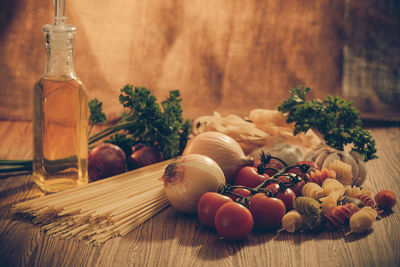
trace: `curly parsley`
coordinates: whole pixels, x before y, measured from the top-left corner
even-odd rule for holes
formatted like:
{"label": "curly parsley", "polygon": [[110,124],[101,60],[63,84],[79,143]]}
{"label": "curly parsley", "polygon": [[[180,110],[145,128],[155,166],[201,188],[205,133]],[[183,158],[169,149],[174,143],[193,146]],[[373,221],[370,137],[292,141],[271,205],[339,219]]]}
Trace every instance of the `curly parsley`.
{"label": "curly parsley", "polygon": [[344,150],[344,146],[348,144],[352,144],[352,150],[357,151],[363,158],[366,161],[377,158],[375,142],[369,131],[362,129],[362,123],[360,117],[360,112],[353,106],[353,102],[344,100],[344,99],[330,95],[322,101],[318,99],[314,99],[310,101],[306,101],[306,96],[310,91],[310,87],[299,87],[290,89],[291,96],[286,100],[282,102],[277,110],[287,115],[287,123],[294,123],[294,136],[301,132],[306,132],[310,129],[318,131],[323,137],[327,145],[339,150]]}
{"label": "curly parsley", "polygon": [[181,98],[178,90],[169,91],[169,97],[161,102],[161,107],[157,102],[156,97],[147,89],[143,87],[134,87],[131,85],[127,85],[121,89],[119,100],[125,109],[125,111],[118,122],[112,126],[94,135],[89,138],[89,143],[93,143],[108,136],[112,136],[106,142],[114,143],[119,146],[126,152],[128,157],[132,152],[132,146],[139,144],[150,146],[158,147],[163,154],[164,159],[168,159],[179,155],[183,150],[186,145],[191,129],[191,124],[189,120],[183,120],[182,115]]}

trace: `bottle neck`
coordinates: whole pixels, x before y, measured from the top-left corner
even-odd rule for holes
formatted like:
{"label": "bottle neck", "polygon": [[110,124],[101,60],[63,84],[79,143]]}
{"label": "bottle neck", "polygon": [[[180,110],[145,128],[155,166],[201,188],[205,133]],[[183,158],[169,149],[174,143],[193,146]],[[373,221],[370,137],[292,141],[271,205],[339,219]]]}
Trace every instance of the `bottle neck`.
{"label": "bottle neck", "polygon": [[64,49],[57,48],[53,48],[47,45],[46,50],[46,55],[47,59],[46,62],[45,74],[45,78],[53,79],[66,80],[74,79],[75,75],[73,61],[73,48],[62,48]]}
{"label": "bottle neck", "polygon": [[45,37],[46,59],[45,78],[57,80],[70,80],[76,78],[74,70],[73,59],[74,36],[76,31],[76,27],[69,25],[65,25],[59,26],[51,24],[45,24],[42,28]]}

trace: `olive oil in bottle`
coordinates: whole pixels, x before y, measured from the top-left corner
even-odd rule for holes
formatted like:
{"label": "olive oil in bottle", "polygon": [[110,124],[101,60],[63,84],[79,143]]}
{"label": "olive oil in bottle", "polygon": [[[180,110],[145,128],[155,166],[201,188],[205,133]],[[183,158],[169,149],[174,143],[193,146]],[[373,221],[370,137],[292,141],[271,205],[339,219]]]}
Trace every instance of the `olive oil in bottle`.
{"label": "olive oil in bottle", "polygon": [[88,105],[87,92],[81,81],[76,77],[73,66],[73,44],[76,28],[70,25],[54,23],[56,24],[47,24],[42,27],[45,36],[46,56],[46,67],[44,76],[35,84],[33,95],[33,133],[34,139],[33,180],[44,192],[56,192],[88,182],[87,160],[88,154]]}

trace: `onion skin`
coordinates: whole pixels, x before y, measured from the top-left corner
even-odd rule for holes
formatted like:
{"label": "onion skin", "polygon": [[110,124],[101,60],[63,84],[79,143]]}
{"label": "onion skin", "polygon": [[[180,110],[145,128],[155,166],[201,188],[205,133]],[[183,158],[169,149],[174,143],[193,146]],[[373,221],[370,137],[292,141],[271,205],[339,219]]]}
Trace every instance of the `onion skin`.
{"label": "onion skin", "polygon": [[89,178],[91,182],[99,180],[113,176],[125,172],[125,165],[126,157],[124,151],[119,147],[113,144],[109,143],[105,143],[98,146],[91,150],[88,156],[88,172]]}
{"label": "onion skin", "polygon": [[222,133],[213,131],[208,131],[195,136],[188,144],[183,152],[183,155],[194,154],[199,154],[207,156],[214,160],[221,168],[226,178],[226,183],[232,184],[237,173],[243,167],[252,165],[254,161],[251,157],[246,157],[240,145],[231,137]]}
{"label": "onion skin", "polygon": [[152,147],[145,146],[141,146],[141,147],[134,151],[131,155],[127,160],[127,166],[128,170],[133,170],[139,168],[159,162],[162,160],[161,154],[160,153],[156,148]]}
{"label": "onion skin", "polygon": [[168,165],[161,179],[164,183],[164,190],[169,201],[174,208],[181,212],[191,214],[196,214],[198,203],[202,195],[208,192],[217,192],[220,186],[225,183],[225,178],[223,172],[216,162],[207,156],[196,154],[190,154],[181,157],[172,163]]}

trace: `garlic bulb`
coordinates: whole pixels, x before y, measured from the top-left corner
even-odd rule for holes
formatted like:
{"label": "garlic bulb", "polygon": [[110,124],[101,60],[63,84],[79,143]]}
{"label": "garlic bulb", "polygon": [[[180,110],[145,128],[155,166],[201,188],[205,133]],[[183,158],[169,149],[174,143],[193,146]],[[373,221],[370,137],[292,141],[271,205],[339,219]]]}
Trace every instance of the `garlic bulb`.
{"label": "garlic bulb", "polygon": [[272,156],[276,157],[282,160],[289,166],[295,165],[295,164],[303,159],[303,154],[300,148],[295,145],[289,144],[284,142],[280,142],[278,143],[277,143],[272,146],[265,146],[257,149],[252,152],[251,152],[250,156],[254,158],[259,158],[260,156],[261,151],[268,153]]}
{"label": "garlic bulb", "polygon": [[225,178],[223,172],[216,162],[207,156],[196,154],[189,154],[179,158],[175,161],[166,167],[164,174],[161,178],[164,182],[164,189],[167,197],[172,206],[178,210],[185,213],[196,213],[198,201],[203,194],[207,192],[216,192],[221,185],[225,183]]}
{"label": "garlic bulb", "polygon": [[250,165],[254,162],[251,157],[246,157],[240,145],[232,138],[220,132],[208,131],[195,136],[192,140],[190,140],[183,153],[183,155],[194,154],[199,154],[207,156],[213,159],[221,168],[226,178],[226,183],[232,183],[238,171],[245,166]]}
{"label": "garlic bulb", "polygon": [[353,185],[359,186],[365,181],[367,174],[365,164],[361,157],[357,152],[353,151],[348,152],[344,151],[339,151],[333,148],[329,147],[325,145],[321,145],[315,150],[310,152],[305,156],[305,160],[310,160],[315,162],[320,169],[325,168],[329,168],[329,165],[336,160],[341,161],[351,166],[352,180]]}

